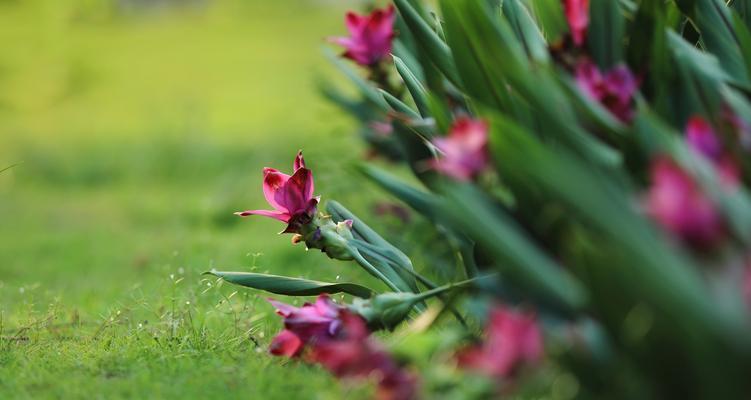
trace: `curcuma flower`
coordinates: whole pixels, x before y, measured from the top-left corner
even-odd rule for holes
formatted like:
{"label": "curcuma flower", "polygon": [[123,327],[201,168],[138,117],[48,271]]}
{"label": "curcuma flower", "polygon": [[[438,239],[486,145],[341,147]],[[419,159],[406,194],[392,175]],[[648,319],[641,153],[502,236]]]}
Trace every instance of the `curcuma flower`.
{"label": "curcuma flower", "polygon": [[637,90],[638,82],[626,65],[618,65],[603,75],[596,65],[589,61],[581,62],[576,68],[575,73],[575,78],[580,89],[586,93],[590,98],[596,100],[611,112],[616,118],[625,123],[629,123],[633,118],[634,110],[632,105],[634,96]]}
{"label": "curcuma flower", "polygon": [[351,379],[360,379],[373,378],[377,384],[377,398],[384,400],[407,400],[415,398],[417,390],[416,379],[399,367],[386,350],[370,336],[370,332],[364,319],[359,315],[333,302],[326,294],[321,294],[313,304],[306,303],[301,308],[270,300],[284,320],[285,329],[273,339],[270,349],[271,354],[289,357],[301,356],[306,347],[310,348],[305,359],[321,365],[337,377]]}
{"label": "curcuma flower", "polygon": [[564,8],[565,14],[569,27],[573,41],[576,46],[582,46],[585,40],[589,22],[589,0],[564,0]]}
{"label": "curcuma flower", "polygon": [[488,124],[484,121],[461,117],[456,120],[452,127],[448,136],[434,139],[433,144],[443,153],[442,157],[436,160],[431,160],[429,166],[441,173],[459,180],[466,181],[473,179],[488,167],[489,159],[487,146],[488,140]]}
{"label": "curcuma flower", "polygon": [[336,376],[340,378],[350,379],[357,378],[361,379],[368,378],[374,379],[377,384],[376,399],[385,400],[409,400],[415,398],[417,394],[417,381],[415,377],[401,368],[381,345],[370,336],[364,318],[345,310],[342,314],[342,329],[337,340],[328,341],[315,345],[311,354],[311,360],[320,364]]}
{"label": "curcuma flower", "polygon": [[703,248],[709,247],[721,237],[724,231],[722,218],[712,202],[701,190],[692,178],[671,160],[665,157],[660,157],[653,162],[651,172],[652,183],[646,198],[646,212],[665,229],[692,246]]}
{"label": "curcuma flower", "polygon": [[492,377],[509,377],[524,365],[532,365],[537,363],[542,359],[543,353],[542,336],[534,314],[524,313],[502,306],[496,306],[490,313],[486,331],[487,336],[484,343],[480,346],[472,347],[460,353],[458,359],[460,366],[471,369]]}
{"label": "curcuma flower", "polygon": [[688,120],[685,132],[685,138],[690,148],[696,153],[704,157],[714,165],[722,183],[729,188],[738,187],[741,177],[741,173],[740,168],[731,155],[724,151],[722,142],[710,124],[703,118],[699,116],[694,116]]}
{"label": "curcuma flower", "polygon": [[341,325],[340,313],[343,309],[331,300],[327,294],[320,294],[314,304],[306,303],[300,308],[270,299],[267,300],[276,308],[276,313],[284,318],[285,329],[273,339],[269,350],[270,354],[289,357],[295,357],[301,354],[306,344],[324,341],[335,337]]}
{"label": "curcuma flower", "polygon": [[309,222],[315,214],[319,198],[313,196],[314,186],[312,171],[306,168],[303,157],[302,152],[298,152],[293,165],[293,175],[288,175],[272,168],[264,168],[263,194],[268,202],[275,210],[250,210],[234,213],[240,216],[259,215],[273,218],[288,224],[283,233],[297,233],[301,225]]}
{"label": "curcuma flower", "polygon": [[363,66],[371,66],[376,64],[391,53],[393,39],[395,35],[393,28],[395,17],[393,5],[383,9],[376,9],[368,15],[362,16],[352,12],[346,13],[346,26],[350,34],[350,37],[337,37],[330,39],[334,43],[343,46],[346,50],[343,56],[350,59]]}

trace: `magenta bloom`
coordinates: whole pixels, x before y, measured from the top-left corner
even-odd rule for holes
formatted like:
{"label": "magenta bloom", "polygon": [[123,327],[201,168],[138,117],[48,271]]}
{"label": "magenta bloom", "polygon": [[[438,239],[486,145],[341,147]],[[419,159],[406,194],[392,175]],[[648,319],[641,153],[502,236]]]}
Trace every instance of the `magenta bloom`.
{"label": "magenta bloom", "polygon": [[714,164],[721,181],[728,188],[733,188],[739,185],[741,177],[741,170],[737,163],[729,154],[724,151],[722,142],[710,124],[703,118],[699,116],[694,116],[688,122],[686,128],[686,140],[691,149],[698,154],[704,157]]}
{"label": "magenta bloom", "polygon": [[632,105],[634,96],[638,86],[638,82],[626,65],[618,65],[603,75],[596,65],[589,61],[585,61],[578,65],[575,72],[575,77],[578,85],[589,97],[598,101],[606,108],[617,118],[623,122],[627,123],[632,120],[634,111]]}
{"label": "magenta bloom", "polygon": [[319,198],[313,196],[314,186],[312,171],[306,168],[302,154],[300,151],[293,162],[294,174],[290,176],[272,168],[264,168],[263,194],[268,202],[275,210],[250,210],[234,213],[239,216],[260,215],[270,217],[289,224],[284,233],[297,233],[300,224],[306,223],[315,213]]}
{"label": "magenta bloom", "polygon": [[461,116],[455,121],[448,136],[434,139],[433,144],[444,154],[439,160],[431,160],[430,166],[441,173],[463,181],[471,180],[488,167],[489,159],[487,147],[488,137],[488,126],[485,121],[475,120]]}
{"label": "magenta bloom", "polygon": [[576,46],[581,46],[584,42],[589,23],[589,0],[564,0],[564,9],[566,18],[569,26],[573,41]]}
{"label": "magenta bloom", "polygon": [[[306,303],[300,308],[286,304],[270,299],[268,300],[276,309],[278,315],[284,317],[284,323],[286,330],[279,335],[290,336],[284,332],[289,332],[297,337],[303,345],[312,341],[322,341],[335,337],[341,324],[340,318],[340,312],[344,309],[335,303],[325,294],[320,294],[314,304]],[[283,342],[289,339],[284,337],[278,340]]]}
{"label": "magenta bloom", "polygon": [[383,9],[376,9],[367,16],[362,16],[352,12],[346,13],[346,26],[350,34],[350,37],[341,37],[331,38],[332,42],[343,46],[346,50],[343,56],[352,60],[363,66],[371,66],[376,64],[391,53],[393,39],[395,35],[393,27],[395,19],[393,6]]}
{"label": "magenta bloom", "polygon": [[652,179],[652,184],[646,199],[646,212],[668,231],[691,245],[702,248],[710,246],[723,234],[723,223],[720,215],[711,201],[700,189],[692,178],[670,159],[662,157],[653,162],[651,175]]}
{"label": "magenta bloom", "polygon": [[407,400],[415,398],[417,393],[417,383],[415,377],[400,368],[385,349],[377,342],[369,336],[369,332],[363,318],[348,311],[341,312],[342,328],[336,340],[316,344],[313,348],[311,355],[311,360],[320,364],[336,376],[342,378],[376,378],[378,387],[377,398],[383,400]]}
{"label": "magenta bloom", "polygon": [[298,356],[302,351],[304,344],[298,335],[289,330],[283,330],[273,339],[269,350],[271,354],[279,356],[294,357]]}
{"label": "magenta bloom", "polygon": [[535,315],[518,312],[503,306],[497,306],[491,311],[486,331],[487,336],[484,344],[464,350],[459,356],[459,362],[461,366],[476,370],[492,377],[507,377],[511,375],[522,365],[534,364],[540,361],[543,355],[542,335],[537,323]]}
{"label": "magenta bloom", "polygon": [[721,158],[723,151],[722,144],[716,134],[711,125],[703,118],[699,116],[695,116],[689,119],[686,128],[686,140],[692,149],[699,154],[713,161],[717,161]]}

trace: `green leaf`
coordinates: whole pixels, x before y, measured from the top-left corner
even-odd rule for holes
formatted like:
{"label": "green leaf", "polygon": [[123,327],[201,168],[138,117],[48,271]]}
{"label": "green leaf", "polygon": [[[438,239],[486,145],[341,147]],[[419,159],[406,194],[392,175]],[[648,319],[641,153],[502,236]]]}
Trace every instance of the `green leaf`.
{"label": "green leaf", "polygon": [[346,293],[358,297],[367,299],[373,295],[374,291],[364,286],[352,283],[333,283],[266,274],[243,272],[233,272],[213,270],[205,273],[221,278],[226,281],[238,285],[248,287],[276,294],[292,296],[311,296],[326,293],[330,294],[339,293]]}
{"label": "green leaf", "polygon": [[11,165],[6,167],[2,169],[0,169],[0,173],[4,172],[11,169],[12,168],[20,164],[13,164]]}
{"label": "green leaf", "polygon": [[[746,27],[751,27],[751,0],[735,0],[732,2],[732,6],[736,13],[740,18],[740,22],[744,23]],[[738,27],[735,25],[736,33],[738,33]]]}
{"label": "green leaf", "polygon": [[611,0],[592,0],[590,4],[590,22],[588,34],[588,44],[593,58],[601,69],[607,70],[622,61],[623,57],[624,35],[625,22],[617,1]]}
{"label": "green leaf", "polygon": [[[733,13],[733,25],[746,68],[747,74],[751,77],[751,33],[748,26],[748,18],[751,18],[751,15],[746,14],[746,23],[738,13]],[[751,1],[744,1],[742,2],[747,4],[743,7],[747,12],[751,12]],[[740,1],[736,1],[736,3],[741,3]]]}
{"label": "green leaf", "polygon": [[[364,262],[371,265],[362,265],[366,269],[372,266],[389,279],[399,290],[404,291],[418,292],[412,262],[404,253],[383,238],[365,223],[338,202],[331,200],[327,202],[326,209],[331,215],[335,222],[340,222],[348,219],[353,221],[352,231],[355,238],[373,246],[367,249],[376,252],[391,262],[386,261],[380,257],[373,257],[368,254],[363,254],[363,249],[358,248],[360,255],[365,258]],[[362,259],[357,262],[363,263]],[[390,265],[397,264],[398,266]]]}
{"label": "green leaf", "polygon": [[419,114],[406,104],[389,93],[384,90],[379,89],[379,94],[380,92],[384,99],[392,109],[396,112],[404,114],[409,117],[415,119],[421,118],[420,114]]}
{"label": "green leaf", "polygon": [[425,79],[425,75],[423,69],[415,55],[416,54],[412,52],[404,45],[397,39],[394,43],[394,47],[393,54],[401,59],[408,67],[411,72],[416,76],[419,81],[423,81]]}
{"label": "green leaf", "polygon": [[426,96],[426,91],[422,84],[405,63],[398,56],[393,56],[393,60],[397,71],[402,78],[422,117],[426,118],[430,116]]}
{"label": "green leaf", "polygon": [[419,14],[408,0],[393,0],[403,19],[420,46],[429,56],[431,60],[452,83],[459,85],[459,80],[449,47],[446,44]]}
{"label": "green leaf", "polygon": [[564,14],[561,0],[527,0],[534,15],[538,22],[538,25],[549,43],[557,43],[561,38],[562,34],[568,30],[567,24],[564,18]]}
{"label": "green leaf", "polygon": [[521,291],[534,298],[541,300],[550,307],[561,309],[569,313],[575,313],[581,311],[587,306],[588,300],[587,292],[571,274],[553,260],[531,240],[511,217],[489,201],[485,195],[470,186],[452,186],[443,188],[447,198],[442,213],[458,230],[462,231],[480,245],[482,250],[489,254],[503,277]]}
{"label": "green leaf", "polygon": [[549,60],[547,45],[540,31],[526,7],[521,4],[520,0],[505,0],[502,5],[504,14],[514,32],[523,46],[524,50],[529,58],[539,63],[547,63]]}
{"label": "green leaf", "polygon": [[676,0],[675,2],[683,13],[687,15],[696,26],[701,34],[701,38],[708,51],[723,61],[723,67],[740,85],[749,86],[749,78],[733,28],[729,9],[725,4],[724,0]]}
{"label": "green leaf", "polygon": [[535,127],[535,132],[565,145],[582,155],[603,166],[614,167],[620,163],[620,154],[590,135],[579,126],[568,99],[552,74],[552,67],[544,65],[531,65],[505,19],[493,17],[484,3],[471,0],[442,0],[441,4],[446,22],[447,40],[454,51],[459,71],[467,92],[485,106],[511,116],[526,127]]}
{"label": "green leaf", "polygon": [[353,82],[358,88],[365,98],[372,102],[384,110],[388,110],[388,106],[376,87],[364,79],[338,56],[327,49],[324,53],[331,63]]}

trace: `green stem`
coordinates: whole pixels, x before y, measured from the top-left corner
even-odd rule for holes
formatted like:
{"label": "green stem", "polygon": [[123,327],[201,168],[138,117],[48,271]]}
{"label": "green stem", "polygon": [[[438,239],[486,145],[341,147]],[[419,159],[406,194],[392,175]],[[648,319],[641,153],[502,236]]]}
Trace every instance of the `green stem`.
{"label": "green stem", "polygon": [[354,258],[356,262],[368,272],[375,277],[382,281],[393,290],[399,292],[403,292],[394,283],[385,276],[376,268],[369,262],[364,258],[357,248],[351,247],[350,253]]}

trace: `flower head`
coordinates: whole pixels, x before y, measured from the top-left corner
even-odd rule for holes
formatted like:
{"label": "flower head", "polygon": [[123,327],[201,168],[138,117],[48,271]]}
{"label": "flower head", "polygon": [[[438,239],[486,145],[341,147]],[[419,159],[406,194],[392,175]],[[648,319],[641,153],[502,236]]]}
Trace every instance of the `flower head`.
{"label": "flower head", "polygon": [[507,377],[514,373],[521,365],[539,363],[543,354],[542,336],[534,315],[520,312],[503,306],[497,306],[491,311],[486,329],[486,339],[483,345],[467,349],[459,354],[459,362],[462,366],[476,370],[493,377]]}
{"label": "flower head", "polygon": [[416,378],[400,368],[387,351],[378,342],[371,338],[364,319],[348,310],[341,313],[342,328],[336,340],[316,344],[313,348],[311,355],[311,360],[320,364],[336,376],[342,378],[365,378],[372,377],[376,379],[378,385],[377,398],[383,400],[406,400],[413,399],[416,395]]}
{"label": "flower head", "polygon": [[441,173],[463,181],[470,180],[487,168],[489,161],[487,146],[488,138],[488,124],[484,121],[461,117],[456,120],[452,127],[448,136],[434,139],[433,144],[444,154],[439,160],[431,160],[430,166]]}
{"label": "flower head", "polygon": [[638,82],[626,65],[618,65],[603,75],[596,65],[590,61],[586,61],[579,64],[575,71],[575,76],[578,86],[591,98],[598,101],[606,108],[617,118],[623,122],[629,123],[632,120],[634,111],[632,106],[633,98],[638,86]]}
{"label": "flower head", "polygon": [[703,118],[699,116],[694,116],[689,119],[686,127],[685,134],[686,140],[690,148],[696,153],[704,157],[714,165],[722,183],[729,188],[737,187],[741,178],[741,172],[737,162],[732,157],[730,154],[724,151],[722,142],[710,124]]}
{"label": "flower head", "polygon": [[564,7],[565,15],[567,20],[574,44],[577,46],[581,46],[584,42],[589,23],[589,0],[564,0]]}
{"label": "flower head", "polygon": [[667,230],[686,242],[697,247],[707,247],[715,242],[723,233],[723,220],[712,202],[701,190],[691,176],[684,171],[670,159],[661,156],[653,162],[651,172],[652,183],[646,199],[646,212]]}
{"label": "flower head", "polygon": [[[276,309],[277,314],[284,318],[285,330],[279,336],[286,335],[279,341],[286,344],[289,335],[288,332],[296,336],[300,342],[300,348],[303,344],[313,341],[324,340],[335,337],[341,325],[340,312],[344,309],[335,303],[325,294],[320,294],[314,304],[306,303],[301,307],[297,307],[269,299],[269,301]],[[280,354],[288,355],[286,351]]]}
{"label": "flower head", "polygon": [[719,160],[723,153],[722,144],[716,134],[711,125],[703,118],[699,116],[695,116],[689,119],[686,128],[686,139],[690,147],[697,153],[713,161]]}
{"label": "flower head", "polygon": [[296,233],[300,225],[310,220],[315,213],[319,199],[313,196],[314,186],[312,171],[306,168],[302,152],[298,152],[293,164],[293,175],[288,175],[272,168],[264,168],[263,194],[268,202],[275,210],[250,210],[234,213],[239,216],[260,215],[276,219],[288,224],[285,233]]}
{"label": "flower head", "polygon": [[352,60],[363,66],[371,66],[376,64],[391,53],[393,39],[395,35],[393,28],[395,17],[393,5],[383,9],[375,9],[368,15],[361,16],[353,12],[346,13],[346,26],[350,34],[350,37],[336,37],[331,39],[333,43],[343,46],[346,50],[343,56]]}

